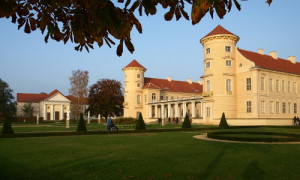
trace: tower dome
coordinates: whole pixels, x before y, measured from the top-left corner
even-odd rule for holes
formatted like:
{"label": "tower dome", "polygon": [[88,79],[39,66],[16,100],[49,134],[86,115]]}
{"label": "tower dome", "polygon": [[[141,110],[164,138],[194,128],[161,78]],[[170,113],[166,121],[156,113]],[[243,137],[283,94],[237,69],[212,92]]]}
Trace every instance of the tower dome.
{"label": "tower dome", "polygon": [[208,42],[219,39],[226,39],[231,40],[235,42],[235,44],[238,42],[239,38],[238,36],[232,33],[224,28],[220,25],[218,25],[218,26],[205,36],[204,37],[200,39],[201,44],[203,45]]}

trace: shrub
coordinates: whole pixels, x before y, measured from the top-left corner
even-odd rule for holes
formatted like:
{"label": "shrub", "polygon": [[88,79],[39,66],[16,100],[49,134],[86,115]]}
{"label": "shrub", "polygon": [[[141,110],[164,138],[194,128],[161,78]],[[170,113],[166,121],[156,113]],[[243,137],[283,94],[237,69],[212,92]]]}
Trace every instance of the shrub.
{"label": "shrub", "polygon": [[77,132],[86,132],[87,130],[83,117],[83,115],[81,112],[77,127]]}
{"label": "shrub", "polygon": [[113,120],[115,124],[125,124],[123,125],[135,124],[135,123],[137,119],[133,118],[118,118]]}
{"label": "shrub", "polygon": [[11,125],[11,122],[7,117],[4,121],[3,128],[1,132],[1,134],[14,134],[14,132]]}
{"label": "shrub", "polygon": [[220,122],[219,127],[224,128],[228,128],[229,126],[225,117],[225,115],[223,111],[222,116]]}
{"label": "shrub", "polygon": [[186,113],[183,124],[182,123],[182,128],[191,128],[191,123],[189,117],[190,116]]}
{"label": "shrub", "polygon": [[139,117],[137,121],[136,120],[136,124],[135,129],[138,130],[145,130],[146,128],[146,126],[143,119],[142,114],[143,113],[139,113]]}

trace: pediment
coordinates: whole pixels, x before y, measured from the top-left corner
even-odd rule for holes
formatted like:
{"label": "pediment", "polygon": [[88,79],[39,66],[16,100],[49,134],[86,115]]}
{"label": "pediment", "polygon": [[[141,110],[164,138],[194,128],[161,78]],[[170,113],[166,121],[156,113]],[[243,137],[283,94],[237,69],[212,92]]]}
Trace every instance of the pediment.
{"label": "pediment", "polygon": [[70,100],[66,98],[66,97],[59,93],[56,93],[56,94],[52,96],[45,100],[46,101],[53,101],[66,102],[70,102]]}

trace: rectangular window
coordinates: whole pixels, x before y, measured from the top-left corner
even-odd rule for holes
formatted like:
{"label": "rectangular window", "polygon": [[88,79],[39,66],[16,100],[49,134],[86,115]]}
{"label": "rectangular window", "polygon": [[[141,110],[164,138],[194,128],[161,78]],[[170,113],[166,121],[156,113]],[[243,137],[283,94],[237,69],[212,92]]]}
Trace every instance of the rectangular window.
{"label": "rectangular window", "polygon": [[289,101],[288,106],[288,113],[291,113],[291,103]]}
{"label": "rectangular window", "polygon": [[297,103],[294,103],[294,114],[298,113],[297,112]]}
{"label": "rectangular window", "polygon": [[210,48],[206,48],[206,54],[210,54]]}
{"label": "rectangular window", "polygon": [[273,91],[273,79],[269,79],[269,90],[272,91]]}
{"label": "rectangular window", "polygon": [[210,62],[206,62],[205,64],[206,68],[209,68],[210,66]]}
{"label": "rectangular window", "polygon": [[277,78],[276,83],[276,91],[279,92],[279,80]]}
{"label": "rectangular window", "polygon": [[160,96],[160,100],[163,100],[164,99],[163,96]]}
{"label": "rectangular window", "polygon": [[206,116],[209,117],[210,117],[210,107],[206,107]]}
{"label": "rectangular window", "polygon": [[137,87],[140,87],[140,83],[137,83]]}
{"label": "rectangular window", "polygon": [[263,101],[261,101],[261,112],[264,113],[265,113],[265,102]]}
{"label": "rectangular window", "polygon": [[282,80],[282,92],[284,92],[285,88],[285,82],[286,81]]}
{"label": "rectangular window", "polygon": [[225,46],[225,51],[227,52],[231,52],[231,47],[229,46]]}
{"label": "rectangular window", "polygon": [[287,90],[289,94],[290,92],[290,81],[288,81],[288,87],[287,85],[288,90]]}
{"label": "rectangular window", "polygon": [[166,96],[166,101],[168,101],[168,96]]}
{"label": "rectangular window", "polygon": [[251,101],[247,101],[246,104],[246,111],[247,113],[251,113]]}
{"label": "rectangular window", "polygon": [[264,90],[265,88],[265,78],[263,77],[261,77],[261,90]]}
{"label": "rectangular window", "polygon": [[226,81],[226,91],[231,91],[231,81],[232,80],[228,79]]}
{"label": "rectangular window", "polygon": [[226,66],[232,66],[231,60],[226,60]]}
{"label": "rectangular window", "polygon": [[270,101],[270,113],[274,113],[273,101]]}
{"label": "rectangular window", "polygon": [[137,74],[137,78],[140,78],[140,74]]}
{"label": "rectangular window", "polygon": [[137,95],[137,104],[140,104],[141,102],[141,96],[139,95]]}
{"label": "rectangular window", "polygon": [[147,101],[147,95],[145,93],[144,100],[145,98],[145,104]]}
{"label": "rectangular window", "polygon": [[296,93],[296,82],[293,82],[293,93]]}
{"label": "rectangular window", "polygon": [[155,101],[156,99],[156,93],[152,93],[152,101]]}
{"label": "rectangular window", "polygon": [[276,113],[279,113],[279,102],[276,102]]}
{"label": "rectangular window", "polygon": [[282,113],[286,113],[286,103],[284,101],[282,104]]}
{"label": "rectangular window", "polygon": [[246,78],[246,90],[251,90],[251,78]]}

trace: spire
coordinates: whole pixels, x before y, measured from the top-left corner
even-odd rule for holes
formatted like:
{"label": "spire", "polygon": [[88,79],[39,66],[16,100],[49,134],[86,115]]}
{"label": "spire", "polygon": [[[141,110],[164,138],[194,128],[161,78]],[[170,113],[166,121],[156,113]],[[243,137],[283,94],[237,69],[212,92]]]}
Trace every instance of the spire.
{"label": "spire", "polygon": [[123,70],[126,68],[130,68],[135,67],[136,68],[140,68],[144,69],[144,71],[148,70],[135,60],[132,60],[128,65],[123,68]]}
{"label": "spire", "polygon": [[203,38],[210,36],[222,34],[227,34],[236,36],[236,35],[227,30],[220,25],[218,25],[218,26],[205,36]]}

